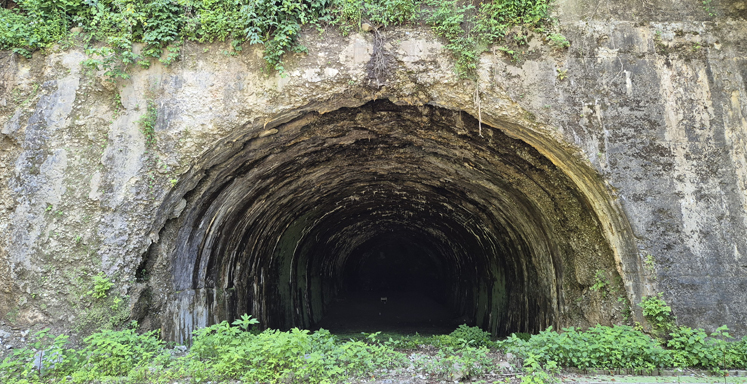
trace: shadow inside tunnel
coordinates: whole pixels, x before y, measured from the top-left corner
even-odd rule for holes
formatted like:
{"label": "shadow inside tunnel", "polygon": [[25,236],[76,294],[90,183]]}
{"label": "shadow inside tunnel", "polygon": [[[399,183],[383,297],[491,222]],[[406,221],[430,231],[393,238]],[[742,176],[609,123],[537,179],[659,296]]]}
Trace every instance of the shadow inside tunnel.
{"label": "shadow inside tunnel", "polygon": [[380,331],[402,333],[441,334],[452,332],[458,325],[460,318],[446,307],[422,292],[414,291],[405,292],[397,291],[389,291],[380,293],[358,292],[351,292],[331,303],[325,315],[317,325],[317,328],[322,328],[337,333],[372,332]]}

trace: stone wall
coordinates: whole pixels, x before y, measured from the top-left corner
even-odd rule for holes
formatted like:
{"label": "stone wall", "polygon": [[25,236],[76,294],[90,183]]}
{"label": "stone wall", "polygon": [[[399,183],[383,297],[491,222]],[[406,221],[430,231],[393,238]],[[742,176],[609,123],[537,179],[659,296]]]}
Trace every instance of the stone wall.
{"label": "stone wall", "polygon": [[[371,71],[374,35],[309,31],[301,37],[309,53],[288,56],[285,75],[264,72],[261,49],[252,46],[233,57],[225,45],[185,44],[181,60],[169,67],[131,68],[131,78],[114,82],[80,64],[86,57],[80,48],[38,53],[28,60],[5,52],[0,58],[0,317],[7,323],[87,330],[131,317],[168,330],[172,338],[227,315],[214,307],[216,291],[178,288],[180,269],[199,270],[194,264],[180,264],[179,235],[184,216],[209,203],[209,181],[246,148],[281,148],[292,143],[286,133],[306,128],[298,120],[385,99],[399,106],[426,106],[464,112],[469,124],[450,119],[459,137],[480,148],[490,147],[502,134],[531,148],[523,160],[559,170],[569,181],[570,189],[591,218],[578,220],[578,229],[561,249],[547,252],[569,262],[554,264],[558,287],[548,324],[583,325],[621,321],[621,307],[591,291],[597,269],[621,278],[619,294],[632,302],[634,319],[642,320],[635,304],[645,295],[662,292],[682,324],[712,329],[725,323],[738,334],[747,334],[747,195],[747,12],[743,1],[714,1],[710,12],[698,1],[649,1],[631,2],[565,0],[557,2],[558,29],[572,42],[570,48],[557,51],[535,34],[514,59],[495,48],[481,55],[478,82],[457,79],[449,54],[425,26],[382,31],[387,68],[384,72]],[[115,282],[108,299],[96,301],[87,293],[99,271]],[[155,143],[148,143],[140,127],[150,102],[156,108]],[[257,297],[249,309],[260,316],[266,303]],[[374,72],[386,74],[385,78],[371,78]],[[571,224],[578,217],[565,211]],[[575,268],[573,275],[557,265]],[[456,162],[448,152],[442,158]]]}

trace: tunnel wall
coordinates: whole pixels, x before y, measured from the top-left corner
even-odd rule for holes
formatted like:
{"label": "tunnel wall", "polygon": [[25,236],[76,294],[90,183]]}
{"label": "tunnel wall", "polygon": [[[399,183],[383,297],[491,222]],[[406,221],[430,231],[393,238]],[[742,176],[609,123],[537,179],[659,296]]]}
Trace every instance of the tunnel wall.
{"label": "tunnel wall", "polygon": [[[747,252],[747,173],[745,151],[747,128],[747,31],[744,1],[713,1],[717,16],[710,16],[699,1],[595,2],[568,0],[556,2],[559,30],[573,43],[568,50],[555,50],[534,36],[517,62],[495,50],[481,55],[476,101],[475,83],[456,78],[449,54],[425,27],[384,31],[389,66],[385,87],[370,87],[369,69],[373,36],[359,33],[344,38],[332,30],[301,36],[310,53],[287,57],[287,77],[264,72],[259,47],[249,47],[235,58],[224,54],[225,46],[185,45],[182,60],[169,67],[133,68],[131,78],[114,83],[80,65],[86,57],[81,49],[54,50],[26,59],[4,52],[0,57],[0,317],[9,324],[44,324],[66,329],[86,329],[106,323],[94,307],[115,305],[84,301],[94,275],[102,271],[115,283],[110,295],[122,300],[113,312],[142,321],[149,328],[165,328],[175,340],[195,327],[228,317],[232,293],[204,276],[194,280],[200,262],[183,262],[201,247],[205,231],[184,232],[176,224],[219,207],[191,205],[197,197],[207,199],[232,171],[222,166],[252,145],[262,149],[306,119],[384,99],[401,106],[425,106],[463,112],[493,130],[525,144],[569,179],[593,215],[613,263],[608,272],[619,275],[637,320],[641,317],[636,305],[642,296],[662,292],[682,324],[712,329],[725,323],[737,334],[747,334],[747,274],[743,255]],[[560,325],[586,325],[610,321],[613,309],[602,300],[590,300],[596,267],[575,270],[575,297],[554,303],[581,301],[583,309],[558,308],[553,321]],[[151,100],[157,111],[155,147],[147,143],[138,125]],[[252,274],[257,292],[272,277],[261,272]],[[465,136],[479,137],[472,124],[453,123]],[[271,302],[257,297],[240,305],[261,308]],[[283,229],[291,238],[299,228]],[[179,278],[191,275],[192,286]]]}

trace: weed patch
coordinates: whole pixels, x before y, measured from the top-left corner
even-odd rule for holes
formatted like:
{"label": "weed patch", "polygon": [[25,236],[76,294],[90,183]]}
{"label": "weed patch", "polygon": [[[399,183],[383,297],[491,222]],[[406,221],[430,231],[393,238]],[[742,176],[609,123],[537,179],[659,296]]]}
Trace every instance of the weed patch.
{"label": "weed patch", "polygon": [[660,339],[654,338],[632,327],[621,325],[610,327],[597,325],[584,331],[573,328],[567,328],[558,333],[549,328],[526,341],[514,336],[500,343],[502,348],[524,358],[532,357],[539,364],[556,363],[564,367],[573,367],[583,369],[629,369],[641,372],[645,372],[660,368],[700,368],[715,371],[727,369],[744,369],[747,365],[747,337],[736,341],[732,340],[725,326],[708,335],[701,329],[692,329],[688,327],[676,327],[666,336],[670,339],[665,342]]}

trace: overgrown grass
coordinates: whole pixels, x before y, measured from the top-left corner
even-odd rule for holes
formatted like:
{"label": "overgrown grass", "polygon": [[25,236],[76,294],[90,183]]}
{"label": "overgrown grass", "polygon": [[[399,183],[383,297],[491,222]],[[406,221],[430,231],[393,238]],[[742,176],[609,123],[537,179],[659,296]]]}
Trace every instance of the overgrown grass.
{"label": "overgrown grass", "polygon": [[446,334],[430,341],[439,340],[441,349],[435,356],[425,355],[407,356],[390,340],[379,340],[379,333],[344,340],[325,330],[313,332],[296,329],[286,332],[267,330],[261,333],[252,328],[257,321],[245,315],[232,324],[225,322],[195,331],[191,349],[183,356],[175,356],[172,349],[168,349],[155,332],[136,334],[134,322],[132,327],[121,331],[102,331],[85,338],[81,349],[66,348],[67,336],[50,337],[47,329],[36,334],[35,341],[28,348],[18,349],[0,364],[0,382],[10,384],[60,382],[84,383],[99,382],[140,383],[162,383],[185,379],[195,383],[231,381],[273,383],[281,382],[330,383],[343,382],[354,377],[368,377],[378,371],[412,367],[434,378],[452,378],[457,372],[462,377],[484,373],[491,367],[488,348],[472,346],[483,341],[484,332],[476,328],[461,327],[456,333],[479,335],[479,340],[464,340]]}
{"label": "overgrown grass", "polygon": [[569,327],[560,332],[549,329],[529,338],[517,334],[503,341],[491,341],[480,328],[461,326],[449,335],[422,336],[373,333],[338,336],[324,330],[313,332],[295,329],[285,332],[274,330],[256,331],[254,319],[246,315],[232,324],[225,322],[195,331],[191,349],[167,348],[155,332],[137,334],[136,325],[121,331],[103,331],[87,336],[79,349],[66,347],[68,336],[52,337],[47,329],[37,333],[27,348],[17,349],[0,364],[0,382],[9,384],[114,382],[121,383],[214,382],[335,383],[407,369],[410,374],[420,374],[435,380],[451,380],[482,375],[499,370],[490,351],[512,352],[523,361],[522,383],[541,384],[554,381],[560,367],[617,369],[626,368],[642,372],[661,367],[703,368],[714,371],[747,367],[747,338],[731,341],[725,326],[708,336],[703,330],[678,327],[668,335],[668,340],[662,343],[639,330],[626,326],[597,326],[584,331]]}
{"label": "overgrown grass", "polygon": [[[447,40],[447,48],[455,55],[457,72],[463,77],[473,77],[479,55],[488,45],[504,42],[521,45],[527,42],[523,32],[508,39],[508,30],[517,25],[543,32],[557,47],[567,47],[567,41],[559,35],[546,32],[542,27],[548,23],[548,0],[496,0],[484,2],[476,7],[470,2],[455,0],[204,0],[58,0],[18,0],[18,7],[11,10],[0,8],[0,50],[10,49],[24,56],[67,39],[75,28],[80,29],[90,58],[86,63],[92,67],[103,67],[112,78],[127,78],[129,66],[137,63],[147,68],[154,59],[168,65],[177,60],[184,41],[211,42],[231,42],[231,49],[224,52],[231,55],[239,53],[245,43],[263,45],[268,69],[284,72],[283,56],[289,51],[304,52],[306,48],[298,44],[298,35],[304,26],[310,25],[320,30],[330,26],[337,26],[345,33],[358,30],[365,21],[376,30],[426,20],[436,33]],[[143,43],[146,47],[136,54],[133,49],[133,43]],[[502,51],[514,53],[506,47],[500,47]]]}

